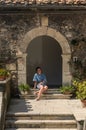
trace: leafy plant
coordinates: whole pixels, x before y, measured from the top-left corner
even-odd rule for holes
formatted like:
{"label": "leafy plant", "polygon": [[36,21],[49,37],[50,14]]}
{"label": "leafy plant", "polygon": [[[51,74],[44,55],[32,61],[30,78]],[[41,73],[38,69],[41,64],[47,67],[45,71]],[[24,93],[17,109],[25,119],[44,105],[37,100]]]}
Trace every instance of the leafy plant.
{"label": "leafy plant", "polygon": [[20,84],[18,87],[20,91],[24,91],[23,92],[31,90],[30,89],[30,85],[26,84]]}
{"label": "leafy plant", "polygon": [[8,71],[4,69],[0,69],[0,76],[8,76],[9,74],[9,72]]}
{"label": "leafy plant", "polygon": [[74,80],[73,83],[73,84],[76,88],[76,96],[77,98],[82,100],[86,100],[86,81],[78,81]]}
{"label": "leafy plant", "polygon": [[62,86],[60,89],[61,92],[65,94],[70,94],[74,92],[74,87],[72,86]]}

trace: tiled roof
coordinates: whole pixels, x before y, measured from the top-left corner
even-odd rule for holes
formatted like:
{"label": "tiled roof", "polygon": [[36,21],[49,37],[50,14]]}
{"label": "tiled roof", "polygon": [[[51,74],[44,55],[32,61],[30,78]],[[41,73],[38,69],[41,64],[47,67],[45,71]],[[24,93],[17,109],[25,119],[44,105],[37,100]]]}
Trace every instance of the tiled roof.
{"label": "tiled roof", "polygon": [[0,5],[6,4],[7,5],[14,4],[14,5],[18,4],[31,5],[44,5],[51,4],[49,5],[53,4],[57,4],[60,5],[61,4],[66,5],[64,4],[69,5],[86,5],[86,0],[0,0]]}

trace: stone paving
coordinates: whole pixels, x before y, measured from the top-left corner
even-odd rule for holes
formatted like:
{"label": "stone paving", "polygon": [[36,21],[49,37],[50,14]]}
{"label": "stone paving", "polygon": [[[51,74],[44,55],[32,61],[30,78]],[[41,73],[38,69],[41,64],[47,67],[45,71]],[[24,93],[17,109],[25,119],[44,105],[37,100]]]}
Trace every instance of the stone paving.
{"label": "stone paving", "polygon": [[68,99],[65,99],[61,100],[63,99],[45,100],[39,100],[39,101],[27,99],[23,100],[25,99],[12,99],[11,102],[10,106],[8,110],[8,113],[21,114],[21,113],[25,114],[29,113],[27,114],[74,114],[75,117],[77,121],[84,120],[86,117],[86,108],[84,107],[83,106],[80,100],[75,100],[77,99],[72,100]]}

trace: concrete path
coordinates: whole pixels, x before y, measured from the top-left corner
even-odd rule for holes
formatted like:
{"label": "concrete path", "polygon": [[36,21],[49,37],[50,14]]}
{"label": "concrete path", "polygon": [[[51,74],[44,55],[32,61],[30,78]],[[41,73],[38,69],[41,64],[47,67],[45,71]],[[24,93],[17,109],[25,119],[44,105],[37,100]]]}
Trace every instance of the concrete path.
{"label": "concrete path", "polygon": [[74,114],[75,117],[77,121],[84,120],[86,117],[86,108],[84,108],[80,100],[75,100],[65,99],[61,100],[63,99],[45,100],[38,100],[40,101],[25,99],[26,100],[22,99],[12,99],[11,102],[10,106],[8,110],[8,113],[17,114],[21,113],[25,114],[29,113],[27,114]]}

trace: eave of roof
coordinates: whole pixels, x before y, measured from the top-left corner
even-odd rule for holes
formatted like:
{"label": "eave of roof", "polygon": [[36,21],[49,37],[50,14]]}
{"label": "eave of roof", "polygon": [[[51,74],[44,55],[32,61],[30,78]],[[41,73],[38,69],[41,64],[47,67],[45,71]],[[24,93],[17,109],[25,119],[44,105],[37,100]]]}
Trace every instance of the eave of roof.
{"label": "eave of roof", "polygon": [[[42,4],[44,3],[40,4],[36,4],[36,3],[31,4],[25,3],[25,0],[24,1],[24,3],[17,3],[19,2],[13,3],[14,2],[3,3],[1,4],[0,2],[0,14],[5,13],[5,14],[8,13],[21,13],[25,12],[28,13],[26,12],[31,13],[35,12],[39,12],[43,13],[41,12],[52,13],[66,12],[69,13],[71,12],[84,13],[82,12],[86,13],[86,4],[78,4],[80,3],[76,4],[72,3],[71,4],[61,3],[63,4],[59,3],[61,4],[56,3],[50,4],[52,3]],[[5,1],[7,0],[2,0]],[[13,0],[9,0],[11,1]]]}

